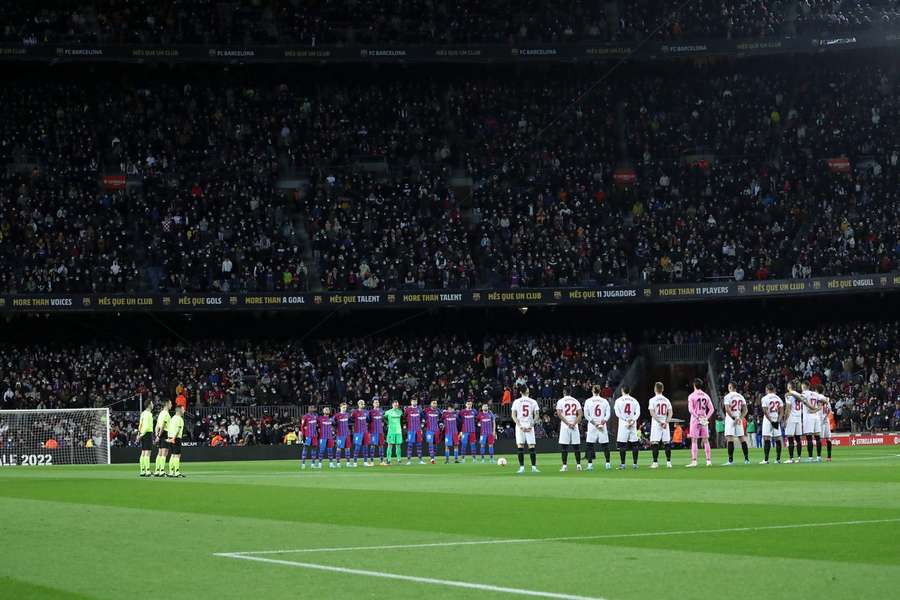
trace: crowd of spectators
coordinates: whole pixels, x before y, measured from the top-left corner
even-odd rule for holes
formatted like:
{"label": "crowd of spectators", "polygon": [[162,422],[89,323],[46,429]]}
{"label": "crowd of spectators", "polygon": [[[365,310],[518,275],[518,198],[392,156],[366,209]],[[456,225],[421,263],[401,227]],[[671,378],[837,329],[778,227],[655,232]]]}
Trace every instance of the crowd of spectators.
{"label": "crowd of spectators", "polygon": [[549,43],[636,40],[652,37],[665,40],[775,37],[798,32],[816,34],[853,33],[900,23],[900,5],[894,0],[732,0],[724,2],[709,0],[625,0],[606,2],[547,0],[500,0],[487,4],[473,0],[408,0],[392,3],[364,0],[315,1],[277,0],[249,3],[222,3],[200,0],[190,2],[135,0],[125,3],[108,0],[75,3],[58,1],[42,2],[40,10],[29,4],[9,2],[0,11],[0,41],[30,45],[53,43],[216,44],[379,44]]}
{"label": "crowd of spectators", "polygon": [[0,380],[3,408],[65,408],[85,406],[111,406],[117,410],[133,408],[139,400],[154,401],[184,394],[190,403],[203,406],[335,404],[358,399],[407,402],[411,398],[461,404],[468,400],[497,402],[518,384],[526,384],[541,393],[535,397],[552,399],[567,385],[585,389],[594,381],[617,381],[627,367],[634,349],[624,336],[576,334],[535,334],[527,336],[500,336],[476,340],[460,335],[411,336],[384,336],[357,338],[323,338],[301,343],[289,340],[211,339],[172,342],[152,341],[139,348],[117,342],[47,346],[0,345]]}
{"label": "crowd of spectators", "polygon": [[[477,337],[458,335],[413,335],[315,339],[303,343],[285,340],[213,339],[176,342],[152,341],[138,348],[121,342],[98,342],[80,345],[5,345],[0,348],[0,407],[5,408],[65,408],[110,406],[117,413],[111,424],[111,442],[122,445],[133,444],[138,413],[133,412],[139,401],[159,401],[182,394],[187,398],[191,441],[204,445],[291,444],[302,406],[311,404],[337,406],[341,402],[381,400],[383,406],[416,398],[423,404],[435,399],[442,405],[486,402],[498,408],[509,404],[518,386],[526,385],[542,407],[539,435],[552,436],[559,426],[552,407],[565,390],[581,399],[588,396],[594,383],[603,386],[602,395],[612,398],[634,355],[634,340],[627,335],[580,332],[488,334]],[[828,324],[813,328],[758,325],[728,329],[645,331],[644,340],[677,344],[716,343],[721,394],[732,380],[751,402],[751,418],[760,417],[756,399],[770,382],[782,393],[790,380],[822,383],[832,400],[838,429],[856,432],[900,429],[900,322]],[[509,434],[504,419],[499,435]]]}
{"label": "crowd of spectators", "polygon": [[[798,59],[781,67],[755,62],[734,66],[677,64],[664,71],[635,69],[569,109],[570,100],[586,93],[597,71],[576,67],[528,77],[507,73],[398,75],[388,80],[370,73],[342,83],[328,78],[310,87],[263,74],[234,77],[219,71],[112,84],[25,77],[2,82],[0,100],[9,116],[0,127],[0,236],[0,290],[7,292],[206,292],[417,289],[603,285],[612,283],[760,279],[893,271],[900,256],[900,97],[897,65]],[[100,188],[100,177],[116,173],[142,185],[121,190]],[[846,156],[851,172],[830,172],[826,160]],[[277,188],[282,179],[303,181],[289,192]]]}
{"label": "crowd of spectators", "polygon": [[[757,326],[725,332],[706,332],[707,338],[721,343],[721,359],[719,384],[724,390],[730,380],[736,382],[739,389],[756,399],[769,382],[782,394],[789,381],[800,380],[826,386],[825,395],[831,397],[838,428],[855,432],[894,430],[900,429],[900,322],[871,322],[820,326],[815,328]],[[759,407],[753,402],[754,411],[759,413]]]}

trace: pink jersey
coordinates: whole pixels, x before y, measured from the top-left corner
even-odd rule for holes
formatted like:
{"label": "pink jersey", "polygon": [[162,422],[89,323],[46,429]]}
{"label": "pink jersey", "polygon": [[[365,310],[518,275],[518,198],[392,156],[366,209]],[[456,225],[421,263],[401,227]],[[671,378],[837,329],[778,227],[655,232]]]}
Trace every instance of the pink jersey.
{"label": "pink jersey", "polygon": [[689,410],[692,422],[698,422],[702,419],[708,420],[714,412],[713,404],[709,396],[703,390],[694,390],[689,396]]}

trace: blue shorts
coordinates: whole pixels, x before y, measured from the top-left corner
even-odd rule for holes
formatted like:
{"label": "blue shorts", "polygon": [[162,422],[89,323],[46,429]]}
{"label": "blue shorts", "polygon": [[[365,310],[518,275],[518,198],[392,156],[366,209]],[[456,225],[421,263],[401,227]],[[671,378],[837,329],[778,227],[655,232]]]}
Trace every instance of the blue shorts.
{"label": "blue shorts", "polygon": [[304,440],[304,445],[309,446],[317,445],[315,444],[318,442],[315,442],[314,438],[310,437],[306,437]]}
{"label": "blue shorts", "polygon": [[344,437],[337,437],[336,440],[336,445],[338,449],[343,449],[348,438]]}
{"label": "blue shorts", "polygon": [[370,445],[376,445],[374,446],[380,445],[380,440],[381,436],[379,434],[375,433],[370,433],[369,440]]}
{"label": "blue shorts", "polygon": [[488,437],[490,437],[486,434],[479,436],[479,443],[482,447],[483,446],[488,444]]}
{"label": "blue shorts", "polygon": [[435,437],[436,437],[436,433],[432,431],[427,431],[426,430],[425,435],[426,442],[430,444],[434,443]]}
{"label": "blue shorts", "polygon": [[362,445],[365,437],[364,433],[358,432],[360,433],[354,433],[353,436],[353,445],[358,446]]}
{"label": "blue shorts", "polygon": [[453,435],[446,435],[445,434],[444,439],[445,446],[457,446],[456,439],[457,436]]}

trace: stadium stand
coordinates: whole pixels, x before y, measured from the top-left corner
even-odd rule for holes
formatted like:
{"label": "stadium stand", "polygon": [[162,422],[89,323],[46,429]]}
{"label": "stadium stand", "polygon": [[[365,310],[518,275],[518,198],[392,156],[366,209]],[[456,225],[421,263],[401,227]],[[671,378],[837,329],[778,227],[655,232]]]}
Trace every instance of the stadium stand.
{"label": "stadium stand", "polygon": [[19,3],[7,3],[0,11],[0,42],[33,45],[51,43],[229,44],[278,43],[313,45],[331,44],[508,43],[554,43],[643,39],[649,36],[663,40],[776,37],[800,33],[831,34],[856,33],[900,22],[900,5],[894,0],[759,0],[699,1],[686,3],[680,0],[620,0],[611,2],[511,0],[499,0],[488,7],[473,0],[413,0],[388,5],[370,0],[315,1],[277,0],[247,4],[204,1],[191,2],[136,0],[124,4],[110,0],[76,3],[56,1],[42,2],[41,10]]}
{"label": "stadium stand", "polygon": [[[188,70],[176,81],[144,80],[115,95],[100,81],[94,90],[73,82],[9,78],[0,88],[0,100],[13,117],[3,122],[0,162],[10,166],[0,177],[0,289],[7,292],[244,291],[300,290],[455,289],[490,287],[595,286],[611,283],[783,278],[893,271],[898,264],[898,127],[900,111],[897,64],[799,58],[774,68],[766,62],[744,62],[741,67],[680,65],[660,74],[650,68],[620,78],[558,123],[547,121],[587,89],[591,69],[568,68],[524,78],[482,71],[460,79],[454,74],[397,76],[388,86],[370,73],[351,83],[292,87],[274,73],[235,79]],[[142,185],[121,190],[100,189],[98,179],[109,174],[135,179]],[[845,158],[854,165],[851,173],[829,171],[829,159]],[[278,189],[279,181],[294,177],[307,182],[293,191]],[[635,178],[621,182],[616,178],[623,169]]]}

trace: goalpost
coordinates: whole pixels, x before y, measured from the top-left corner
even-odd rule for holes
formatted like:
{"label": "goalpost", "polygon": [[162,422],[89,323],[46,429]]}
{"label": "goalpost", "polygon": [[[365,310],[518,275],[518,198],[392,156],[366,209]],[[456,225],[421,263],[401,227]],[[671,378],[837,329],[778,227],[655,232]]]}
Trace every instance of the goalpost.
{"label": "goalpost", "polygon": [[0,410],[0,466],[42,466],[56,464],[110,464],[110,425],[108,408],[70,409]]}

